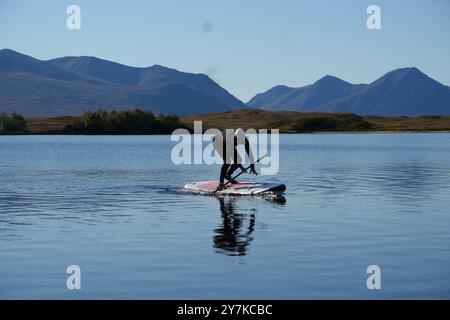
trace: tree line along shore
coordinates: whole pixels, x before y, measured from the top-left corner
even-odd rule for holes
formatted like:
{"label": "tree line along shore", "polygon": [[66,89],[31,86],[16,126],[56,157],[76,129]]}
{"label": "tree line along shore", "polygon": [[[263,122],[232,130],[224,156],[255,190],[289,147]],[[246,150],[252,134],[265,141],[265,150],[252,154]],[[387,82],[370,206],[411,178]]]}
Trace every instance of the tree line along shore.
{"label": "tree line along shore", "polygon": [[427,115],[415,117],[397,116],[399,117],[361,116],[350,113],[305,113],[293,111],[266,111],[258,109],[239,109],[231,111],[179,117],[175,115],[154,114],[149,111],[135,109],[126,111],[109,111],[101,110],[84,112],[83,116],[75,117],[69,116],[46,118],[36,118],[26,119],[17,113],[7,114],[0,114],[0,134],[92,134],[171,134],[176,128],[183,128],[193,131],[194,121],[202,121],[203,129],[213,128],[224,129],[228,128],[279,129],[281,133],[349,132],[405,131],[418,132],[427,132],[450,131],[450,116]]}

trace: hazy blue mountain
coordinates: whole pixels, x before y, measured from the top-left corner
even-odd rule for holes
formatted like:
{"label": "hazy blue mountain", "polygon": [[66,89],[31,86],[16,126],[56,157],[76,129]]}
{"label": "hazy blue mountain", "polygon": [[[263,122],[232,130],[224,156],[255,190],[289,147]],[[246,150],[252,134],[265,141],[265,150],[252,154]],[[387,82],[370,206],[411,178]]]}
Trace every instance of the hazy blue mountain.
{"label": "hazy blue mountain", "polygon": [[351,112],[363,115],[381,115],[388,116],[403,115],[414,116],[427,114],[446,115],[450,114],[450,88],[430,78],[416,68],[404,68],[392,71],[370,84],[362,84],[354,85],[331,76],[327,76],[311,85],[299,88],[291,88],[284,86],[277,86],[263,93],[257,95],[248,102],[247,106],[262,108],[268,110],[294,110],[306,112]]}
{"label": "hazy blue mountain", "polygon": [[[38,60],[11,50],[0,50],[0,112],[18,112],[28,117],[37,117],[67,115],[80,115],[84,110],[108,109],[124,110],[136,107],[163,113],[181,115],[225,111],[245,106],[244,104],[204,74],[187,73],[157,65],[145,68],[131,67],[117,63],[92,57],[67,57],[44,61]],[[331,76],[326,76],[311,85],[299,88],[277,86],[263,93],[257,95],[248,102],[249,107],[271,110],[287,110],[333,112],[351,112],[364,115],[368,114],[381,115],[407,115],[412,116],[428,114],[445,115],[450,114],[450,88],[428,77],[416,68],[404,68],[392,71],[370,84],[352,84]]]}
{"label": "hazy blue mountain", "polygon": [[312,111],[316,108],[329,101],[338,98],[349,95],[360,89],[364,85],[354,85],[332,76],[327,75],[311,85],[299,88],[292,88],[284,86],[277,86],[264,93],[257,95],[246,104],[250,107],[266,109],[267,110],[298,110],[298,107],[301,106],[301,111],[307,112]]}
{"label": "hazy blue mountain", "polygon": [[69,57],[59,58],[48,61],[51,64],[63,70],[83,76],[87,76],[122,85],[138,86],[142,89],[152,89],[157,86],[162,86],[172,84],[178,84],[191,87],[212,95],[231,107],[244,107],[243,102],[237,99],[211,79],[206,74],[196,74],[181,72],[177,70],[158,65],[145,68],[130,67],[113,62],[93,57],[85,57]]}
{"label": "hazy blue mountain", "polygon": [[204,74],[191,74],[160,66],[141,68],[131,67],[93,57],[67,57],[43,61],[6,49],[0,51],[0,112],[11,112],[15,111],[28,117],[41,117],[65,115],[79,115],[85,110],[108,109],[124,110],[137,107],[167,114],[175,113],[180,115],[200,113],[225,111],[245,105]]}
{"label": "hazy blue mountain", "polygon": [[351,112],[363,115],[369,114],[386,116],[397,115],[406,115],[410,116],[427,115],[450,115],[450,88],[432,79],[416,68],[404,68],[391,71],[382,77],[354,94],[327,102],[316,109],[316,111],[335,112]]}

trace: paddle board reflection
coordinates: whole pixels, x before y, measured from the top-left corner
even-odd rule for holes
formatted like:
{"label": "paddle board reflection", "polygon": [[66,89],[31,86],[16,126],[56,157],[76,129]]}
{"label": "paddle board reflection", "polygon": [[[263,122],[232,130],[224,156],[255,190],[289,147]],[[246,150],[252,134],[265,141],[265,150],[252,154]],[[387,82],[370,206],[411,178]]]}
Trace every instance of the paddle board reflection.
{"label": "paddle board reflection", "polygon": [[220,205],[220,207],[222,222],[218,228],[214,230],[215,234],[213,240],[216,251],[227,255],[238,256],[246,255],[247,248],[253,239],[253,233],[256,221],[256,209],[251,209],[249,214],[241,213],[237,212],[235,207],[236,199],[231,197],[225,198],[218,198]]}

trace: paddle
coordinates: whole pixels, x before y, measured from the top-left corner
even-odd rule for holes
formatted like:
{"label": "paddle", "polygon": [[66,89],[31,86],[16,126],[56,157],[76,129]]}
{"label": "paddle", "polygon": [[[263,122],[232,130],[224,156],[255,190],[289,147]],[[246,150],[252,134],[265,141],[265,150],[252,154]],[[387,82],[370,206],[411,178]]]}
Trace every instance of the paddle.
{"label": "paddle", "polygon": [[[247,166],[249,167],[245,168],[245,171],[242,171],[233,177],[232,178],[232,179],[236,179],[238,177],[243,173],[247,171],[252,166]],[[265,154],[265,155],[261,157],[257,160],[256,160],[255,164],[259,162],[266,157],[267,157],[267,154]],[[230,181],[228,181],[223,185],[224,187],[230,183]],[[218,188],[212,193],[215,194],[218,190],[219,192],[219,188]]]}

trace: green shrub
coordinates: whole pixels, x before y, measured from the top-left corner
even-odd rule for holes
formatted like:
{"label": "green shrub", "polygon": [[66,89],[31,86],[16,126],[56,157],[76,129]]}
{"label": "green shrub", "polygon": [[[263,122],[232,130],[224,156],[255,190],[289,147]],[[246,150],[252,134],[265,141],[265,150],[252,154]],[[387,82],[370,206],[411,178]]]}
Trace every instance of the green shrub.
{"label": "green shrub", "polygon": [[333,115],[324,115],[308,117],[299,119],[295,121],[292,127],[293,130],[299,132],[309,132],[332,131],[362,131],[371,129],[372,125],[362,117],[354,114],[346,113],[341,114]]}
{"label": "green shrub", "polygon": [[4,114],[0,114],[0,133],[4,134],[9,133],[23,133],[27,131],[27,124],[25,119],[20,115],[14,112],[10,115]]}
{"label": "green shrub", "polygon": [[313,117],[300,119],[295,123],[294,128],[296,131],[303,132],[326,131],[332,131],[336,130],[337,126],[337,122],[334,118],[326,116],[322,116],[318,117]]}
{"label": "green shrub", "polygon": [[84,113],[80,121],[75,122],[70,125],[65,127],[64,131],[67,133],[104,134],[148,134],[169,133],[178,128],[184,128],[185,126],[181,124],[178,117],[174,115],[169,116],[161,114],[157,117],[151,112],[138,109],[124,111],[113,111],[109,112],[104,110],[99,110],[94,112],[90,111]]}

